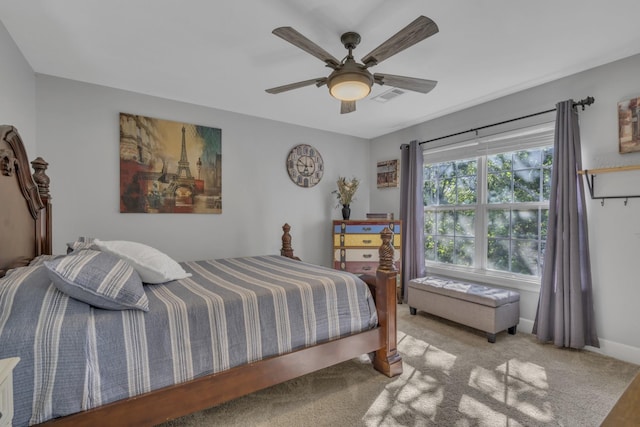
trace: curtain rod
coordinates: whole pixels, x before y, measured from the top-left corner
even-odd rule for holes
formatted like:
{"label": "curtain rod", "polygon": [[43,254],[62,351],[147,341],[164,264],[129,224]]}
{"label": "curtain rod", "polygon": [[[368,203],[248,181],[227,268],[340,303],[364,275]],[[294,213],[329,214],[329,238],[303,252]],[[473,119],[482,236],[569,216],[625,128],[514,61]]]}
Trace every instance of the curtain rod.
{"label": "curtain rod", "polygon": [[[495,126],[504,124],[524,119],[544,114],[551,112],[556,111],[556,107],[548,110],[535,113],[504,121],[467,130],[428,140],[420,142],[419,145],[463,134],[471,132],[474,132]],[[573,102],[573,107],[581,106],[584,112],[585,107],[590,105],[594,103],[595,101],[594,97],[589,96],[582,100],[577,102]]]}

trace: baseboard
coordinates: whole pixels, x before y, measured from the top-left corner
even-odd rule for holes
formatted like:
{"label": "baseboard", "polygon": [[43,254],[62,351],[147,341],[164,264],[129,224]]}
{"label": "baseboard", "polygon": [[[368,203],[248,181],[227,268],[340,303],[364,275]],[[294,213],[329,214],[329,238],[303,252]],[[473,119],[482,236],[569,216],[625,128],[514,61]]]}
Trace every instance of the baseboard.
{"label": "baseboard", "polygon": [[624,361],[640,365],[640,348],[631,346],[613,341],[603,339],[599,339],[600,348],[586,346],[585,349],[594,352],[618,359]]}
{"label": "baseboard", "polygon": [[[640,365],[640,348],[604,339],[599,339],[600,348],[590,346],[586,346],[585,350],[597,353],[620,360]],[[518,325],[518,332],[527,333],[532,333],[534,321],[528,319],[520,318],[520,322]]]}
{"label": "baseboard", "polygon": [[528,319],[520,318],[519,323],[517,327],[518,332],[528,333],[531,334],[533,329],[533,326],[534,322]]}

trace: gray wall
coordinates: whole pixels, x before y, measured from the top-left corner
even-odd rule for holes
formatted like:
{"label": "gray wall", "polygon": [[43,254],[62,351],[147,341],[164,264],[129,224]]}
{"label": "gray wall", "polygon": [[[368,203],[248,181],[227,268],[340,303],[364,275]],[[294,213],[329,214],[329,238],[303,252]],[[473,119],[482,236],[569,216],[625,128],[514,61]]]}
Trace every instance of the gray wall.
{"label": "gray wall", "polygon": [[[247,116],[49,76],[37,75],[36,80],[37,129],[39,135],[38,154],[49,162],[54,211],[54,249],[59,252],[63,250],[65,243],[81,235],[97,236],[102,239],[127,239],[149,244],[180,260],[217,258],[235,256],[280,253],[282,226],[286,221],[292,226],[293,246],[297,255],[309,262],[331,265],[331,220],[340,216],[331,192],[339,175],[366,177],[368,170],[369,142],[365,140]],[[119,112],[222,128],[222,214],[119,214]],[[313,145],[320,151],[326,167],[323,179],[313,188],[300,188],[290,180],[284,165],[290,148],[301,143]],[[369,186],[365,179],[353,207],[353,217],[363,217],[368,208]]]}
{"label": "gray wall", "polygon": [[[618,154],[617,102],[640,96],[638,73],[640,69],[640,56],[634,56],[509,96],[429,121],[376,139],[372,140],[371,163],[400,157],[399,145],[414,140],[422,141],[553,108],[557,102],[572,98],[577,101],[590,95],[595,97],[596,103],[580,113],[584,168],[589,169],[640,163],[640,153]],[[630,199],[627,206],[620,200],[607,200],[604,206],[597,200],[588,200],[588,213],[595,306],[598,332],[601,339],[601,352],[640,364],[640,335],[637,330],[640,320],[640,311],[637,307],[640,300],[640,263],[636,260],[640,249],[640,199]],[[634,171],[599,175],[596,179],[596,194],[607,195],[640,194],[640,171]],[[399,190],[381,190],[371,188],[371,210],[375,211],[399,213]],[[538,300],[538,292],[521,291],[521,329],[531,331]],[[553,120],[556,116],[553,113],[480,132],[481,136],[531,124]],[[449,139],[452,142],[469,139],[473,134]],[[369,168],[370,177],[375,175],[374,167]]]}
{"label": "gray wall", "polygon": [[19,129],[20,134],[24,141],[28,153],[33,156],[36,151],[36,127],[35,104],[35,83],[34,72],[11,38],[1,21],[0,24],[0,125],[12,125]]}

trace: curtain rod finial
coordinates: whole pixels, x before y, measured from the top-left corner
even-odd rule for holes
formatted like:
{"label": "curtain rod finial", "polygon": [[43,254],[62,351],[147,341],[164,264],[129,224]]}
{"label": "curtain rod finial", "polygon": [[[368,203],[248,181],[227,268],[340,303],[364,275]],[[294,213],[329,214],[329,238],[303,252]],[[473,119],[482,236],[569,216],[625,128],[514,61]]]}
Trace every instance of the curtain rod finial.
{"label": "curtain rod finial", "polygon": [[579,101],[574,103],[574,106],[581,106],[582,110],[583,111],[584,111],[586,106],[590,106],[591,105],[595,102],[595,98],[591,96],[589,96]]}

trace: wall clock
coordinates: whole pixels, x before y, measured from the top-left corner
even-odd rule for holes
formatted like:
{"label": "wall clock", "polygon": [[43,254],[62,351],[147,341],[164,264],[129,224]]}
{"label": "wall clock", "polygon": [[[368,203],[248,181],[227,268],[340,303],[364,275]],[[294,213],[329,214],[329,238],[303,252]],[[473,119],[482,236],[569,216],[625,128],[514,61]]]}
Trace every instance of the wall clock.
{"label": "wall clock", "polygon": [[321,179],[324,172],[324,165],[322,157],[318,151],[312,146],[305,144],[299,144],[292,148],[288,155],[286,165],[288,173],[292,181],[299,186],[304,187],[314,187]]}

